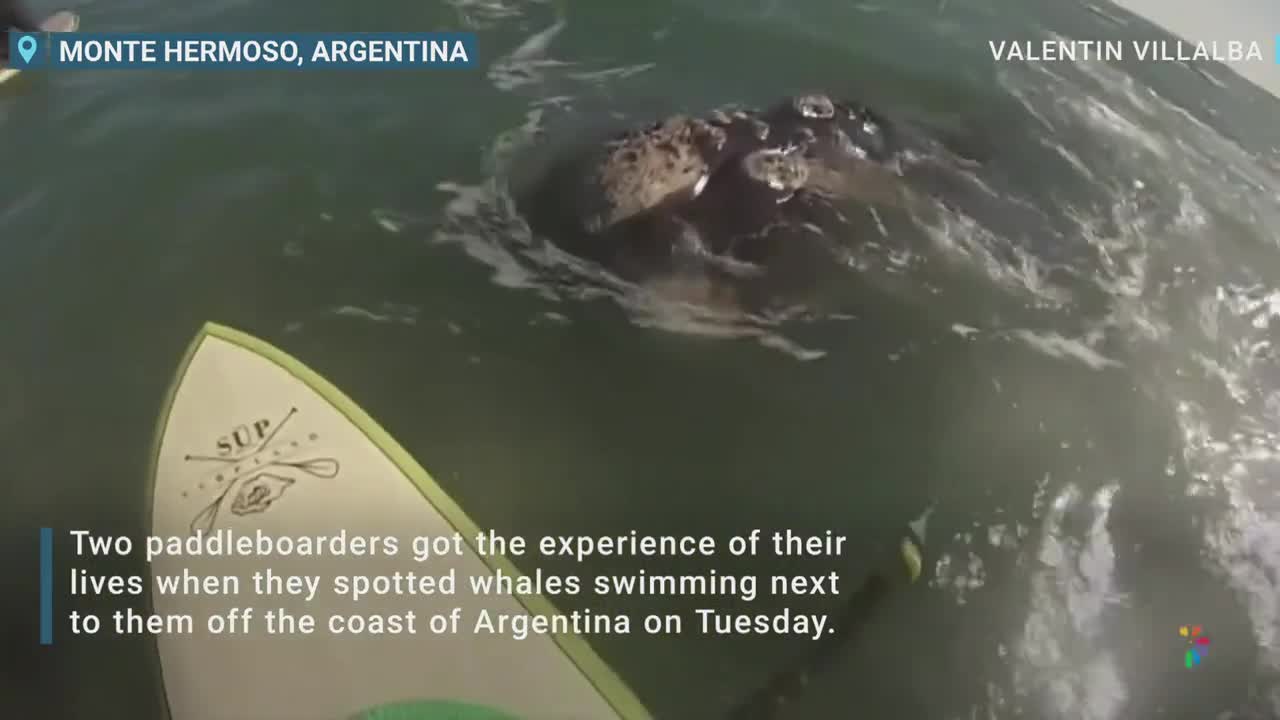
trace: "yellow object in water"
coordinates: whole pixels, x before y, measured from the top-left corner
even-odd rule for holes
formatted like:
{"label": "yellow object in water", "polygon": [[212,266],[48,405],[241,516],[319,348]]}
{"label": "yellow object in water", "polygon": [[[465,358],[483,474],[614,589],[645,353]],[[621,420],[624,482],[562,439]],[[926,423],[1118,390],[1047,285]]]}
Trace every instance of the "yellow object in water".
{"label": "yellow object in water", "polygon": [[901,546],[901,551],[903,559],[907,566],[910,582],[915,582],[921,574],[922,568],[922,555],[920,550],[916,543],[910,538],[903,538]]}

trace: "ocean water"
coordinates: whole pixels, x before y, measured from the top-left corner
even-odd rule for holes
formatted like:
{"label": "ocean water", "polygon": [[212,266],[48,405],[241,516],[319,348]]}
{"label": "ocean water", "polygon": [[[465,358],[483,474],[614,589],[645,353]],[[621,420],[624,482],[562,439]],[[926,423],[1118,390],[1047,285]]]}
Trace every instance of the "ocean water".
{"label": "ocean water", "polygon": [[[35,646],[35,528],[44,525],[140,532],[147,457],[157,409],[182,349],[205,320],[257,333],[318,369],[380,419],[479,523],[515,533],[734,532],[755,527],[838,530],[871,560],[903,523],[933,505],[923,583],[895,600],[782,717],[1122,719],[1280,717],[1280,494],[1277,490],[1280,374],[1273,324],[1280,316],[1280,101],[1214,65],[993,62],[988,39],[1164,37],[1161,31],[1113,6],[1055,2],[683,0],[636,3],[463,0],[374,3],[131,0],[77,5],[85,30],[464,30],[478,33],[482,55],[475,72],[279,73],[73,72],[21,78],[0,88],[0,424],[2,552],[19,588],[4,598],[0,637],[19,668],[0,680],[0,702],[37,703],[43,717],[157,717],[164,705],[144,640],[64,640],[52,654]],[[950,139],[982,160],[910,252],[891,242],[841,272],[836,306],[791,317],[742,321],[655,305],[552,250],[514,211],[509,188],[526,158],[581,128],[733,103],[759,104],[812,88],[856,99]],[[660,718],[715,718],[805,646],[803,639],[630,636],[591,640]],[[1183,667],[1182,624],[1201,624],[1213,642],[1201,667]],[[634,612],[688,611],[691,598],[629,598],[614,607]]]}

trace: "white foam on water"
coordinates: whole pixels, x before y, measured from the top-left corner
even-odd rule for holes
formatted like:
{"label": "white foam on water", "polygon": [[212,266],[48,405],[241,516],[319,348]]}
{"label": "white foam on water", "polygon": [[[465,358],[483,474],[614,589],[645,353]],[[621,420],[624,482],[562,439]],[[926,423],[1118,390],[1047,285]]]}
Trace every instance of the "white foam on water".
{"label": "white foam on water", "polygon": [[[974,219],[955,209],[940,209],[937,224],[920,226],[938,247],[966,258],[977,267],[985,271],[991,280],[1010,290],[1028,295],[1044,306],[1062,307],[1070,301],[1070,291],[1047,281],[1048,268],[1025,248],[1010,244],[984,227]],[[1013,263],[1003,259],[1012,255]]]}
{"label": "white foam on water", "polygon": [[376,208],[370,212],[372,218],[377,225],[388,232],[394,234],[400,234],[409,222],[408,218],[391,210],[380,208]]}
{"label": "white foam on water", "polygon": [[1128,20],[1120,18],[1108,12],[1097,5],[1090,3],[1085,5],[1085,8],[1092,13],[1119,27],[1125,27],[1129,24]]}
{"label": "white foam on water", "polygon": [[653,69],[658,65],[650,62],[591,71],[575,72],[566,73],[569,78],[583,82],[594,84],[612,81],[620,81]]}
{"label": "white foam on water", "polygon": [[546,54],[555,38],[567,27],[567,22],[561,19],[545,29],[530,36],[508,55],[509,60],[517,61],[540,57]]}
{"label": "white foam on water", "polygon": [[[1046,67],[1002,68],[1001,81],[1037,123],[1114,139],[1116,168],[1090,167],[1053,137],[1041,140],[1110,198],[1110,205],[1066,210],[1079,228],[1078,237],[1099,254],[1092,278],[1108,301],[1108,311],[1076,338],[1034,327],[1005,334],[1041,351],[1102,369],[1124,364],[1141,371],[1134,377],[1156,397],[1167,398],[1183,435],[1181,454],[1166,462],[1165,479],[1185,478],[1187,495],[1221,498],[1225,507],[1203,525],[1203,554],[1246,609],[1264,673],[1280,671],[1280,494],[1274,485],[1280,471],[1280,365],[1271,332],[1280,304],[1274,273],[1280,261],[1272,251],[1262,254],[1232,221],[1256,233],[1266,251],[1280,245],[1272,228],[1280,227],[1280,181],[1264,156],[1251,155],[1184,109],[1104,63],[1070,64],[1103,88],[1096,97]],[[1063,538],[1055,516],[1079,506],[1074,489],[1052,489],[1048,475],[1037,487],[1032,514],[1047,513],[1038,562],[1047,567],[1033,580],[1033,601],[1014,662],[1015,687],[1023,697],[1040,697],[1034,716],[1109,719],[1125,715],[1126,690],[1112,658],[1089,634],[1118,598],[1114,586],[1115,554],[1097,506],[1088,538]],[[1258,716],[1280,716],[1280,686],[1262,684],[1252,711]],[[1248,249],[1247,263],[1235,263],[1232,242]],[[1124,356],[1102,354],[1100,341]],[[1056,491],[1055,503],[1043,498]]]}
{"label": "white foam on water", "polygon": [[1049,133],[1055,133],[1056,129],[1053,123],[1043,115],[1032,100],[1029,93],[1017,85],[1011,78],[1011,73],[1007,70],[1005,65],[1001,65],[997,70],[997,82],[1019,102],[1029,115],[1041,124]]}
{"label": "white foam on water", "polygon": [[509,53],[498,58],[493,62],[488,71],[488,77],[497,89],[508,92],[524,86],[540,84],[545,81],[547,73],[562,68],[573,67],[571,63],[550,58],[548,54],[553,41],[567,26],[567,22],[561,19],[544,29],[531,35]]}
{"label": "white foam on water", "polygon": [[[1031,607],[1012,653],[1019,660],[1014,665],[1014,688],[1020,695],[1039,698],[1045,715],[1054,720],[1113,720],[1123,716],[1128,693],[1114,655],[1106,645],[1105,621],[1110,607],[1128,602],[1115,586],[1115,550],[1107,529],[1108,516],[1118,485],[1106,485],[1095,491],[1086,506],[1082,490],[1070,482],[1057,491],[1043,520],[1036,557],[1039,566],[1030,576]],[[1068,516],[1085,515],[1091,520],[1083,537],[1071,537],[1064,529]]]}
{"label": "white foam on water", "polygon": [[1008,334],[1040,352],[1051,357],[1077,360],[1092,369],[1097,370],[1121,366],[1121,362],[1106,357],[1088,345],[1084,338],[1069,338],[1055,332],[1039,332],[1022,329],[1012,331]]}
{"label": "white foam on water", "polygon": [[966,605],[969,595],[985,586],[987,579],[987,572],[982,558],[967,547],[972,543],[972,534],[962,534],[952,539],[955,543],[964,546],[962,559],[946,551],[940,554],[929,582],[931,587],[949,592],[957,605]]}
{"label": "white foam on water", "polygon": [[1229,87],[1206,69],[1198,66],[1192,68],[1196,73],[1216,87],[1223,89]]}
{"label": "white foam on water", "polygon": [[445,4],[453,8],[457,14],[459,20],[465,27],[475,30],[488,29],[507,21],[524,16],[523,5],[534,4],[546,4],[550,0],[520,0],[516,2],[505,2],[501,0],[444,0]]}
{"label": "white foam on water", "polygon": [[1195,494],[1209,494],[1226,499],[1227,511],[1206,526],[1204,541],[1220,572],[1243,602],[1252,621],[1252,628],[1265,665],[1280,671],[1280,520],[1276,520],[1280,504],[1275,496],[1263,493],[1280,466],[1275,448],[1280,447],[1280,436],[1275,429],[1280,418],[1280,393],[1271,390],[1264,405],[1266,420],[1243,418],[1235,428],[1216,429],[1208,412],[1198,403],[1184,400],[1178,404],[1177,416],[1184,435],[1184,460],[1193,480],[1187,491]]}
{"label": "white foam on water", "polygon": [[416,307],[400,304],[387,302],[381,304],[377,310],[349,304],[335,307],[331,310],[332,314],[342,317],[353,318],[381,324],[417,325],[419,311]]}
{"label": "white foam on water", "polygon": [[1078,115],[1086,120],[1096,129],[1125,141],[1139,146],[1163,160],[1169,159],[1169,152],[1164,142],[1153,133],[1145,130],[1114,109],[1101,99],[1091,96],[1069,100],[1067,105],[1074,109]]}
{"label": "white foam on water", "polygon": [[1096,177],[1093,172],[1089,169],[1077,155],[1067,149],[1062,145],[1047,138],[1041,138],[1040,143],[1052,150],[1062,157],[1085,179],[1092,182],[1096,182]]}
{"label": "white foam on water", "polygon": [[[1106,61],[1095,58],[1078,57],[1073,61],[1068,61],[1083,74],[1097,82],[1108,92],[1109,96],[1127,100],[1130,106],[1149,118],[1156,116],[1156,109],[1143,95],[1150,97],[1154,94],[1147,88],[1139,83],[1134,77],[1118,70]],[[1059,36],[1053,36],[1059,40],[1067,40]]]}
{"label": "white foam on water", "polygon": [[503,91],[510,91],[529,85],[536,85],[544,81],[548,72],[563,68],[572,67],[572,63],[551,59],[512,60],[505,58],[496,61],[489,69],[488,76],[496,88]]}

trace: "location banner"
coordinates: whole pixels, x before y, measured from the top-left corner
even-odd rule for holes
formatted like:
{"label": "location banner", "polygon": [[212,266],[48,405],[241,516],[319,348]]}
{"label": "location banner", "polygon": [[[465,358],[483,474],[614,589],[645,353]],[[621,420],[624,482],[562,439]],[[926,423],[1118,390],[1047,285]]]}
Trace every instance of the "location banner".
{"label": "location banner", "polygon": [[27,33],[10,31],[10,67],[19,70],[54,69],[270,69],[375,68],[382,69],[471,67],[478,51],[475,35],[470,33],[107,33]]}

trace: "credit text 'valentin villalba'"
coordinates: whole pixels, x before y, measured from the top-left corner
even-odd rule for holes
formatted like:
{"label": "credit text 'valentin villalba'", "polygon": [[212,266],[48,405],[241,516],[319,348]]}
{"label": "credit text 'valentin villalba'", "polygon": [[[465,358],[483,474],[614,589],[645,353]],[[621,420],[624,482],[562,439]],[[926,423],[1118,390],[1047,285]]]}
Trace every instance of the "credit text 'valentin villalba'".
{"label": "credit text 'valentin villalba'", "polygon": [[988,41],[994,60],[1017,60],[1024,61],[1093,60],[1124,61],[1128,52],[1129,58],[1141,61],[1166,61],[1170,62],[1205,61],[1234,62],[1263,59],[1260,43],[1256,41],[1200,42],[1192,43],[1179,40],[1108,41],[1088,40],[1045,40],[1041,41]]}

